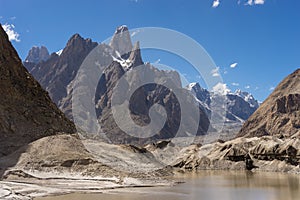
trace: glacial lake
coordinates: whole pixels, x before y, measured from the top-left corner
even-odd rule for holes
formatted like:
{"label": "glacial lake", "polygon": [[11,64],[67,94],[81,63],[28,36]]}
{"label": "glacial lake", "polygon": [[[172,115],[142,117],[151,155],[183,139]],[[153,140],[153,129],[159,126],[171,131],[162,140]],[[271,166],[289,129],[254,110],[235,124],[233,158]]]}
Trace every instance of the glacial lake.
{"label": "glacial lake", "polygon": [[176,181],[183,181],[184,183],[170,187],[133,188],[110,190],[102,194],[81,194],[77,193],[51,197],[36,198],[35,200],[101,200],[167,200],[248,200],[300,200],[300,175],[296,175],[277,173],[272,173],[256,172],[258,173],[244,172],[203,171],[198,173],[180,174],[176,176]]}

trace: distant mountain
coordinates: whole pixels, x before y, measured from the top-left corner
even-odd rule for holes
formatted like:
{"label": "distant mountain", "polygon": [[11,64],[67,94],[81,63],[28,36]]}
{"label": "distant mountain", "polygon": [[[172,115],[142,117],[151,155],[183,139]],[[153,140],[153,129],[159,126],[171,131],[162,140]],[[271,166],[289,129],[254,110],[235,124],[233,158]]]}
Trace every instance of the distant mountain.
{"label": "distant mountain", "polygon": [[262,103],[260,107],[246,122],[243,126],[239,133],[239,136],[244,136],[248,137],[268,135],[277,136],[290,136],[300,132],[300,68],[287,77],[281,82],[267,99]]}
{"label": "distant mountain", "polygon": [[40,85],[24,67],[17,53],[10,42],[7,35],[0,25],[0,103],[0,138],[0,157],[10,154],[20,147],[29,143],[35,140],[46,136],[58,134],[60,132],[71,133],[75,133],[76,131],[74,124],[66,118],[64,114],[56,107],[49,97],[46,91],[44,91]]}
{"label": "distant mountain", "polygon": [[[232,92],[223,85],[217,86],[214,91],[209,91],[203,88],[197,83],[191,83],[186,88],[193,92],[198,101],[212,113],[213,111],[216,115],[214,117],[220,118],[219,121],[224,121],[228,123],[242,123],[250,117],[255,111],[259,106],[258,101],[250,94],[246,92],[242,92],[241,90],[237,90],[236,92]],[[221,119],[222,116],[225,116],[225,119]],[[212,123],[216,119],[211,119]]]}
{"label": "distant mountain", "polygon": [[[89,39],[84,39],[77,34],[71,37],[66,46],[62,51],[60,55],[53,53],[47,61],[36,64],[31,71],[33,75],[49,93],[50,97],[69,118],[72,119],[72,98],[74,79],[85,57],[97,46],[97,60],[94,61],[106,68],[99,82],[95,98],[96,110],[100,123],[110,139],[115,142],[121,143],[135,140],[141,142],[140,138],[135,138],[124,133],[116,124],[112,116],[111,104],[112,92],[118,81],[125,73],[140,65],[145,66],[146,71],[137,73],[133,72],[132,79],[127,83],[123,85],[127,87],[122,92],[130,91],[130,87],[135,85],[145,78],[143,74],[147,74],[150,82],[155,82],[168,83],[185,94],[186,101],[193,105],[197,104],[194,98],[189,93],[189,92],[181,87],[181,82],[178,73],[173,71],[169,72],[157,69],[149,64],[143,62],[140,50],[139,41],[133,46],[127,26],[122,26],[117,28],[113,37],[109,45],[103,44],[99,45]],[[132,117],[137,124],[144,125],[149,123],[149,109],[153,104],[158,103],[166,107],[168,118],[163,130],[151,139],[167,138],[174,137],[180,125],[180,107],[172,91],[162,86],[156,85],[148,85],[140,88],[130,100],[130,109]],[[191,134],[206,134],[209,126],[209,121],[203,108],[200,104],[198,107],[201,117],[200,123],[195,121],[193,115],[189,115],[189,125],[184,126],[186,131],[181,133],[182,137]],[[198,130],[189,132],[192,126],[200,127]],[[195,110],[191,111],[196,114]]]}
{"label": "distant mountain", "polygon": [[44,46],[39,47],[35,46],[31,48],[25,60],[25,62],[33,63],[37,63],[48,60],[50,56],[50,55],[47,48]]}
{"label": "distant mountain", "polygon": [[62,105],[64,104],[63,99],[68,97],[68,86],[75,77],[80,66],[85,58],[90,52],[93,49],[99,44],[94,42],[90,39],[84,39],[78,34],[74,34],[67,43],[65,48],[61,51],[59,56],[57,53],[52,53],[49,59],[44,62],[40,62],[32,66],[32,63],[24,62],[24,64],[33,76],[37,79],[44,89],[48,91],[51,98],[58,107],[63,110]]}

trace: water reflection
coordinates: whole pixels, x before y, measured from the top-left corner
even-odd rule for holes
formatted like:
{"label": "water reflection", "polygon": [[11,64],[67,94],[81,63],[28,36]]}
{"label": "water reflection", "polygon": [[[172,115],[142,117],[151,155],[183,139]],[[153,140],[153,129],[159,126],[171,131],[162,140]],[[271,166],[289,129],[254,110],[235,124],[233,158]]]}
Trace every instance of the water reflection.
{"label": "water reflection", "polygon": [[151,200],[155,199],[172,200],[184,200],[188,199],[195,200],[254,200],[296,200],[300,199],[300,176],[276,173],[270,173],[232,172],[228,171],[224,172],[218,171],[203,171],[198,173],[182,174],[178,174],[175,178],[179,181],[183,181],[186,183],[177,185],[173,187],[144,188],[116,190],[110,191],[115,194],[74,194],[57,197],[40,198],[39,200],[77,200],[81,199],[90,200],[98,199],[105,200]]}

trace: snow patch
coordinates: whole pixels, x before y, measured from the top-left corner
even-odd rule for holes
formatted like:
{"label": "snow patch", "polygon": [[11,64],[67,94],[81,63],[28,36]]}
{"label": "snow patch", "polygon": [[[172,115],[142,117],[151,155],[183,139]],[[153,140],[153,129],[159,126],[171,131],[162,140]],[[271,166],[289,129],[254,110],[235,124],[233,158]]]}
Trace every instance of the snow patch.
{"label": "snow patch", "polygon": [[55,53],[59,56],[62,54],[63,50],[63,49],[60,50]]}
{"label": "snow patch", "polygon": [[240,97],[246,101],[251,107],[258,107],[259,105],[259,104],[256,99],[255,99],[251,93],[245,92],[244,92],[239,89],[240,90],[236,90],[236,92],[234,94]]}
{"label": "snow patch", "polygon": [[194,87],[197,85],[197,82],[192,82],[194,83],[190,83],[187,87],[187,89],[191,91],[193,88]]}
{"label": "snow patch", "polygon": [[131,60],[130,59],[126,59],[126,60],[122,58],[119,52],[117,51],[115,51],[115,52],[118,57],[117,58],[113,56],[112,55],[113,61],[114,61],[118,62],[123,68],[127,70],[130,69],[131,65],[133,64]]}

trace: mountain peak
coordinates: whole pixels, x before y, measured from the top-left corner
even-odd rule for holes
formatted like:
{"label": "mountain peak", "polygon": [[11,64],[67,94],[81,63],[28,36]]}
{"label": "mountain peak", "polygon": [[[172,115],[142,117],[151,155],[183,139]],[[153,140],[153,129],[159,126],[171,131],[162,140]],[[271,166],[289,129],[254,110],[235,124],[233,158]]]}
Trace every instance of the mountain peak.
{"label": "mountain peak", "polygon": [[82,43],[86,40],[84,38],[80,36],[81,35],[77,33],[73,35],[72,35],[68,41],[67,44],[67,46],[71,46],[75,44]]}
{"label": "mountain peak", "polygon": [[50,55],[47,48],[44,46],[39,47],[37,46],[33,46],[28,53],[27,58],[26,56],[25,62],[35,63],[39,63],[39,62],[48,60],[50,56]]}
{"label": "mountain peak", "polygon": [[189,83],[186,87],[187,89],[191,91],[197,89],[198,88],[202,88],[198,82],[191,82],[193,83]]}
{"label": "mountain peak", "polygon": [[75,52],[80,52],[81,50],[93,48],[98,45],[96,42],[94,42],[90,39],[89,38],[85,39],[80,35],[77,33],[72,36],[71,37],[68,41],[65,48],[60,52],[58,53],[65,54],[73,54]]}
{"label": "mountain peak", "polygon": [[126,25],[122,25],[118,27],[117,28],[115,32],[115,34],[123,33],[124,32],[128,31],[128,27]]}
{"label": "mountain peak", "polygon": [[83,36],[82,38],[81,35],[79,33],[75,33],[75,34],[71,36],[70,40],[77,39],[79,39],[83,40]]}
{"label": "mountain peak", "polygon": [[127,26],[123,25],[118,27],[117,28],[111,40],[110,45],[112,48],[120,54],[122,58],[126,59],[130,56],[129,55],[133,48],[131,39],[130,34],[128,30]]}
{"label": "mountain peak", "polygon": [[139,41],[137,41],[134,46],[129,56],[129,60],[132,62],[132,66],[135,67],[143,64],[142,58],[140,50],[140,46]]}

